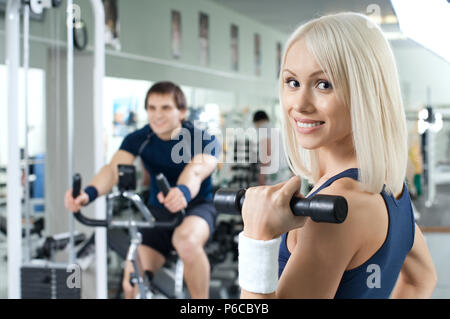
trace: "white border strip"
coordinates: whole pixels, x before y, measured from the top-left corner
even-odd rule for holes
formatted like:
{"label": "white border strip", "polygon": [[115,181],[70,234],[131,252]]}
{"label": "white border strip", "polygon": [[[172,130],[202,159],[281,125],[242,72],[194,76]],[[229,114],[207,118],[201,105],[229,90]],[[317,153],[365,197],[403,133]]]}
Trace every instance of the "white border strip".
{"label": "white border strip", "polygon": [[[94,55],[94,70],[93,74],[94,96],[94,114],[93,118],[94,136],[94,171],[98,172],[104,164],[103,123],[103,82],[105,71],[105,64],[104,17],[104,8],[101,0],[90,0],[94,15],[95,32]],[[95,232],[96,266],[96,295],[97,299],[108,299],[107,293],[108,289],[107,284],[107,238],[106,229],[102,227],[96,227]],[[97,219],[106,219],[106,207],[104,199],[95,201],[95,215]]]}
{"label": "white border strip", "polygon": [[6,63],[7,80],[8,122],[8,158],[7,181],[8,188],[7,197],[7,220],[8,268],[8,297],[11,299],[19,299],[21,296],[21,290],[20,269],[22,262],[22,225],[21,220],[22,214],[21,199],[20,170],[19,131],[18,95],[19,51],[20,13],[19,15],[20,0],[8,0],[5,18],[5,30],[7,30],[5,59]]}

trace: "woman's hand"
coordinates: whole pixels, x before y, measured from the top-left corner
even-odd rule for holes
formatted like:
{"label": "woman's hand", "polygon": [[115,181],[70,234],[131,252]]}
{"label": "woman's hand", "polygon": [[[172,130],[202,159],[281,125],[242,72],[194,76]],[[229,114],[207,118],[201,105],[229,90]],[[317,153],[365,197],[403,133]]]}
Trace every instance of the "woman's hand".
{"label": "woman's hand", "polygon": [[165,206],[171,213],[176,213],[187,207],[187,201],[182,191],[177,187],[173,187],[171,188],[170,188],[169,192],[165,198],[161,191],[157,194],[157,198],[159,202]]}
{"label": "woman's hand", "polygon": [[269,240],[276,238],[293,229],[302,227],[305,223],[307,217],[302,217],[293,215],[289,205],[293,196],[303,197],[300,192],[301,180],[298,176],[294,176],[287,181],[273,186],[266,186],[252,187],[247,190],[245,194],[245,199],[242,210],[242,216],[244,224],[244,235],[251,238],[259,240]]}

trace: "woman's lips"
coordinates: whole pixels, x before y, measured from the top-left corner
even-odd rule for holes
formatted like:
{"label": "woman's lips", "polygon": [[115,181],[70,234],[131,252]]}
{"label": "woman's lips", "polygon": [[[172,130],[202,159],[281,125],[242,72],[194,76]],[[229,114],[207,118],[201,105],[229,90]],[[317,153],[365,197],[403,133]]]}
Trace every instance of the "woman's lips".
{"label": "woman's lips", "polygon": [[[297,131],[302,134],[310,134],[315,132],[324,126],[325,122],[321,121],[317,121],[316,123],[321,123],[310,127],[299,126],[299,122],[295,121],[295,126]],[[309,126],[313,123],[311,123],[307,125]],[[304,123],[303,120],[302,123]],[[310,122],[309,120],[308,122]]]}

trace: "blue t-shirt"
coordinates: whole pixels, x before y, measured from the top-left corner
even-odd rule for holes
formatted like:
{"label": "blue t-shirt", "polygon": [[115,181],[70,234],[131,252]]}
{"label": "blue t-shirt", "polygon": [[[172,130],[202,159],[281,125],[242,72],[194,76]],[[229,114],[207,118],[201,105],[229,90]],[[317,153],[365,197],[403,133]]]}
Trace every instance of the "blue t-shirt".
{"label": "blue t-shirt", "polygon": [[[387,208],[389,220],[388,231],[387,236],[383,244],[373,256],[360,266],[344,272],[335,295],[335,299],[353,299],[362,298],[366,299],[373,298],[389,298],[394,287],[405,259],[408,253],[413,246],[415,233],[415,222],[410,197],[406,184],[405,182],[401,198],[397,200],[393,195],[389,195],[383,190],[381,193]],[[321,190],[329,186],[336,180],[340,178],[348,177],[358,180],[358,168],[351,168],[331,178],[322,185],[314,192],[307,197],[312,197]],[[279,259],[279,276],[280,278],[290,256],[286,241],[287,239],[287,234],[283,234],[280,246]]]}
{"label": "blue t-shirt", "polygon": [[[220,153],[220,145],[214,135],[210,135],[207,131],[197,128],[190,122],[184,121],[182,124],[182,129],[178,135],[172,139],[167,141],[161,140],[151,129],[149,125],[146,125],[142,128],[126,136],[121,145],[119,150],[124,150],[136,156],[140,156],[145,167],[149,173],[151,178],[149,204],[164,207],[158,201],[156,196],[160,191],[156,182],[156,175],[163,172],[171,187],[176,186],[178,178],[185,167],[195,155],[202,153],[218,157]],[[192,198],[192,202],[202,199],[208,200],[212,200],[212,182],[210,174],[202,183],[199,191],[195,198]]]}

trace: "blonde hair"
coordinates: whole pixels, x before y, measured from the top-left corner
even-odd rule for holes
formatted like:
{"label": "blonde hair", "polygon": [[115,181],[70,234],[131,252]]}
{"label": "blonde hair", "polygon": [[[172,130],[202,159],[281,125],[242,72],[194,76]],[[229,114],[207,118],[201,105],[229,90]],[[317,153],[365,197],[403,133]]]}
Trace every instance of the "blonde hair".
{"label": "blonde hair", "polygon": [[[324,72],[328,74],[337,96],[350,111],[354,147],[359,167],[359,179],[363,190],[374,193],[380,193],[385,185],[385,192],[396,194],[402,190],[407,164],[407,133],[406,122],[395,60],[388,42],[379,27],[362,14],[352,13],[339,13],[318,18],[301,25],[290,37],[285,46],[281,70],[285,64],[287,52],[296,41],[304,38],[307,46]],[[283,110],[283,141],[290,168],[295,174],[306,178],[315,185],[319,177],[317,151],[302,148],[297,141],[294,129],[287,119],[287,114]],[[282,106],[283,81],[280,73],[280,101]]]}

